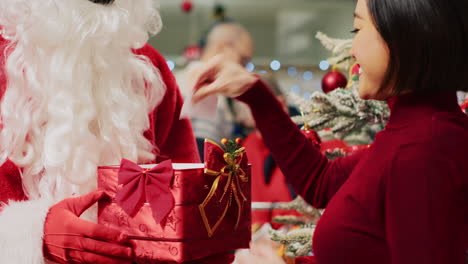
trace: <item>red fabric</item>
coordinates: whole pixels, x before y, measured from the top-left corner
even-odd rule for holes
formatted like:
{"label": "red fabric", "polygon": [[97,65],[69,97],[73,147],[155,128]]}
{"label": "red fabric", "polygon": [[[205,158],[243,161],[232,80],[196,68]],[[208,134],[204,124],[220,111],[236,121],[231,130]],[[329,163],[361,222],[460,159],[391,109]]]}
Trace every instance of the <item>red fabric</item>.
{"label": "red fabric", "polygon": [[[300,257],[295,259],[295,264],[318,264],[315,258],[316,257],[311,256],[309,257]],[[351,261],[348,263],[353,263],[353,264],[355,263]]]}
{"label": "red fabric", "polygon": [[258,81],[254,87],[238,98],[251,106],[256,123],[277,162],[298,193],[314,206],[327,208],[316,229],[313,244],[314,253],[319,264],[357,263],[364,264],[412,264],[416,263],[435,264],[465,264],[465,253],[468,241],[468,165],[465,157],[468,146],[468,117],[460,110],[454,93],[414,96],[409,95],[392,98],[390,104],[392,109],[391,118],[385,130],[379,133],[371,147],[354,155],[331,162],[312,146],[282,110],[280,105],[262,82]]}
{"label": "red fabric", "polygon": [[[162,102],[150,116],[151,125],[151,129],[145,132],[145,136],[159,149],[160,156],[158,158],[158,162],[169,158],[176,162],[182,163],[187,162],[200,162],[196,145],[190,122],[187,119],[179,120],[179,116],[183,100],[173,75],[168,67],[165,58],[148,44],[134,53],[147,56],[159,71],[167,89],[166,93]],[[12,162],[8,162],[0,167],[0,202],[6,202],[9,200],[24,200],[26,198],[22,189],[21,179],[18,168]],[[4,70],[4,51],[7,41],[0,37],[0,98],[6,86],[6,78]]]}
{"label": "red fabric", "polygon": [[133,216],[137,213],[145,202],[148,202],[152,210],[153,217],[158,224],[165,218],[174,207],[174,198],[170,190],[171,182],[173,178],[173,169],[172,162],[168,160],[162,162],[151,169],[144,169],[129,160],[123,159],[121,163],[118,175],[118,183],[124,186],[116,193],[116,202],[128,215]]}
{"label": "red fabric", "polygon": [[117,229],[113,229],[78,218],[82,213],[98,201],[106,196],[105,191],[95,191],[80,197],[66,199],[55,205],[50,209],[44,225],[44,254],[47,259],[63,264],[72,263],[118,264],[131,264],[133,256],[132,249],[126,237]]}

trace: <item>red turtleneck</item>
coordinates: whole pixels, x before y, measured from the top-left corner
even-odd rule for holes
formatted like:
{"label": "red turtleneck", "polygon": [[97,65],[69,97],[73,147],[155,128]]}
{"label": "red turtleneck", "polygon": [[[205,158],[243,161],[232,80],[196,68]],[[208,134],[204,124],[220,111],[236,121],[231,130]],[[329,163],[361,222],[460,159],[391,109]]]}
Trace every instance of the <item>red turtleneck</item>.
{"label": "red turtleneck", "polygon": [[278,164],[296,191],[314,206],[327,208],[316,229],[313,242],[314,253],[319,264],[359,263],[366,264],[464,264],[468,240],[468,118],[458,107],[455,93],[440,94],[429,96],[402,96],[389,99],[391,118],[385,129],[379,133],[369,149],[352,156],[331,161],[317,151],[290,120],[274,97],[262,82],[258,81],[253,87],[238,99],[250,105],[258,127]]}

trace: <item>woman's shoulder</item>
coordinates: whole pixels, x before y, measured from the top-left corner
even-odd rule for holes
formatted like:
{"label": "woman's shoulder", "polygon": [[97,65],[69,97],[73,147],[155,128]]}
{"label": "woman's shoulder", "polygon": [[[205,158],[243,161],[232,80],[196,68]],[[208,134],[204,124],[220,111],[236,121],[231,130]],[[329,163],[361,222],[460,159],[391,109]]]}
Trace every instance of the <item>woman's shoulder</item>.
{"label": "woman's shoulder", "polygon": [[460,154],[464,156],[468,153],[468,116],[461,112],[457,113],[438,113],[434,115],[432,119],[431,134],[435,150],[445,153],[447,155],[451,156]]}
{"label": "woman's shoulder", "polygon": [[[464,167],[464,172],[468,174],[468,162],[466,162],[466,157],[468,153],[468,117],[460,111],[460,113],[456,112],[442,112],[434,113],[431,118],[415,121],[413,125],[414,129],[407,129],[399,131],[399,140],[393,142],[395,151],[392,156],[394,160],[418,160],[427,165],[433,162],[449,161],[456,166]],[[387,138],[388,141],[393,138]]]}

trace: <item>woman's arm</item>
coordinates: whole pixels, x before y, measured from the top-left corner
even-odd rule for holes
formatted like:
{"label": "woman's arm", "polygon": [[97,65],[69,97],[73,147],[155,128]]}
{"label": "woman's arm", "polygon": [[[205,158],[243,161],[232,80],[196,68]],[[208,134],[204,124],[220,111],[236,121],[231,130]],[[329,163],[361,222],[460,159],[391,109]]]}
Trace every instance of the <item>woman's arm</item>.
{"label": "woman's arm", "polygon": [[310,142],[300,131],[290,118],[284,111],[275,97],[262,81],[258,80],[250,89],[237,98],[249,105],[252,111],[256,124],[262,135],[265,143],[270,150],[274,158],[296,192],[312,205],[321,208],[325,207],[329,201],[340,187],[347,179],[365,151],[345,158],[340,158],[331,162],[313,146]]}

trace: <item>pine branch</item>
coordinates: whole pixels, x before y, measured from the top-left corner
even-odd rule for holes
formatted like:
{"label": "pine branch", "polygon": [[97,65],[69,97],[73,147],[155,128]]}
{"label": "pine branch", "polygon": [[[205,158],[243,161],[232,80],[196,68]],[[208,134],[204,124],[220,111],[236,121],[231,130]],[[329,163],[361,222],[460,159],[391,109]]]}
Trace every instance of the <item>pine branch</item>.
{"label": "pine branch", "polygon": [[285,255],[289,257],[295,257],[306,256],[310,255],[312,248],[312,238],[316,226],[310,225],[297,229],[295,229],[287,233],[282,231],[270,230],[271,239],[285,245]]}
{"label": "pine branch", "polygon": [[280,215],[282,216],[278,216],[274,217],[272,221],[276,223],[283,224],[293,225],[297,225],[301,226],[307,224],[311,220],[305,217],[290,215]]}
{"label": "pine branch", "polygon": [[316,209],[307,203],[300,196],[296,196],[298,197],[289,203],[281,204],[277,207],[280,209],[289,210],[294,210],[308,217],[313,218],[319,216],[319,218],[322,214],[322,211],[317,209]]}
{"label": "pine branch", "polygon": [[[299,124],[303,124],[307,123],[311,128],[317,131],[327,128],[331,128],[332,132],[336,134],[337,138],[344,140],[347,136],[365,131],[369,131],[368,127],[375,124],[385,125],[389,117],[389,111],[388,106],[384,102],[369,100],[362,100],[357,93],[357,83],[351,87],[346,89],[337,89],[327,94],[317,92],[312,95],[309,101],[296,95],[290,97],[293,104],[299,104],[301,110],[304,114],[299,117],[293,117],[293,121]],[[373,140],[369,135],[368,139]],[[371,143],[368,141],[363,144]]]}

